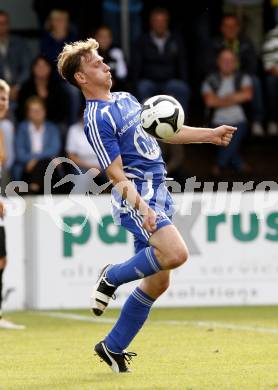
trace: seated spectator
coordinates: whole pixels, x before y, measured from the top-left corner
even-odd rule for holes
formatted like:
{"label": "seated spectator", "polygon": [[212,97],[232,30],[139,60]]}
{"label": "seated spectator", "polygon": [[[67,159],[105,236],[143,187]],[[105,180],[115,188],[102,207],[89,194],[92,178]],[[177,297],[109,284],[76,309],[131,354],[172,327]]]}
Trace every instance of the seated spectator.
{"label": "seated spectator", "polygon": [[124,57],[123,51],[119,48],[113,45],[113,41],[112,30],[107,26],[102,25],[98,28],[94,34],[94,38],[98,41],[99,45],[98,54],[103,57],[105,63],[108,64],[111,70],[113,86],[112,87],[112,91],[120,91],[126,89],[125,83],[127,76],[127,66]]}
{"label": "seated spectator", "polygon": [[55,9],[50,12],[47,20],[46,27],[47,25],[47,30],[43,32],[41,43],[41,52],[51,63],[56,64],[58,55],[62,50],[65,43],[71,42],[77,40],[77,34],[71,30],[70,25],[69,13],[64,10]]}
{"label": "seated spectator", "polygon": [[52,66],[48,59],[40,55],[35,58],[32,65],[30,78],[23,84],[18,97],[17,120],[22,121],[25,116],[25,103],[28,98],[35,95],[40,97],[44,101],[48,115],[49,120],[58,124],[66,124],[69,113],[68,107],[69,105],[68,100],[68,96],[60,85],[53,79]]}
{"label": "seated spectator", "polygon": [[[9,93],[10,89],[8,85],[5,81],[1,79],[0,82],[0,133],[2,149],[0,153],[1,169],[1,186],[4,191],[6,186],[10,180],[11,175],[10,171],[14,160],[14,127],[12,122],[7,118],[6,113],[8,112],[9,98]],[[2,195],[4,192],[2,190]]]}
{"label": "seated spectator", "polygon": [[[72,169],[74,187],[71,193],[85,194],[93,190],[92,184],[93,180],[99,185],[109,180],[100,172],[96,177],[97,171],[101,171],[98,161],[97,157],[90,146],[84,133],[84,127],[82,119],[77,123],[70,127],[68,132],[65,149],[69,158],[78,166],[80,170],[79,173],[76,169]],[[89,170],[94,168],[90,174]]]}
{"label": "seated spectator", "polygon": [[252,78],[252,83],[254,92],[251,104],[250,118],[249,118],[252,123],[252,127],[251,128],[253,135],[260,136],[264,134],[263,126],[262,125],[264,117],[264,112],[261,82],[257,75],[258,67],[258,59],[253,45],[251,41],[241,35],[241,28],[239,20],[234,14],[228,14],[223,16],[220,27],[221,35],[213,40],[213,50],[211,70],[215,69],[216,64],[215,59],[220,49],[227,48],[232,49],[237,57],[237,66],[240,71],[244,73],[248,73]]}
{"label": "seated spectator", "polygon": [[216,127],[224,123],[238,128],[234,135],[231,142],[228,147],[219,147],[218,158],[212,173],[216,176],[219,176],[224,168],[230,167],[238,172],[246,172],[247,166],[243,162],[239,154],[242,141],[247,134],[248,130],[247,116],[243,105],[252,99],[252,82],[250,76],[241,73],[237,71],[237,59],[232,49],[222,49],[219,54],[217,60],[218,71],[208,76],[202,87],[202,93],[206,107],[210,110],[210,125]]}
{"label": "seated spectator", "polygon": [[57,66],[57,59],[65,44],[77,40],[77,34],[73,31],[71,31],[69,12],[62,10],[55,9],[50,12],[47,22],[47,31],[44,31],[41,42],[41,54],[47,58],[53,66],[54,70],[54,75],[56,79],[67,93],[69,97],[69,109],[68,126],[78,121],[79,108],[81,104],[81,95],[78,89],[70,84],[64,82],[59,75],[56,68]]}
{"label": "seated spectator", "polygon": [[234,14],[238,17],[241,24],[243,28],[243,34],[250,40],[251,40],[258,54],[261,52],[261,47],[263,36],[263,23],[264,19],[263,12],[263,6],[264,0],[224,0],[223,10],[225,14]]}
{"label": "seated spectator", "polygon": [[278,135],[278,23],[275,28],[269,31],[266,36],[265,41],[263,45],[263,61],[264,69],[266,73],[266,89],[268,113],[268,118],[269,122],[267,128],[268,135]]}
{"label": "seated spectator", "polygon": [[182,105],[186,114],[188,111],[189,89],[187,81],[186,58],[184,52],[184,47],[180,37],[169,31],[169,12],[165,9],[154,9],[150,15],[150,31],[143,35],[139,40],[133,55],[134,60],[132,65],[134,73],[134,78],[136,85],[139,100],[143,101],[149,97],[158,94],[168,94],[174,96]]}
{"label": "seated spectator", "polygon": [[12,102],[16,102],[19,90],[22,84],[29,76],[31,60],[31,53],[24,40],[20,37],[14,36],[10,34],[10,19],[8,14],[4,11],[0,10],[0,77],[11,85],[10,96]]}
{"label": "seated spectator", "polygon": [[61,144],[59,130],[54,124],[46,120],[46,111],[44,103],[42,99],[38,97],[30,97],[26,103],[26,120],[21,123],[17,130],[15,141],[15,153],[16,159],[13,171],[15,180],[23,180],[29,184],[29,193],[38,194],[44,193],[43,192],[44,173],[51,160],[59,155]]}

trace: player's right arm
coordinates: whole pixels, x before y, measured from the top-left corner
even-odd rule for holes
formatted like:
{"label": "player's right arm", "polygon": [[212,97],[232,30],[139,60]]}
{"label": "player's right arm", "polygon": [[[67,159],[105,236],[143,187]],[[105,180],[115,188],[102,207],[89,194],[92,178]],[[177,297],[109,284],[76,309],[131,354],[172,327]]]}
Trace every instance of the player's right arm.
{"label": "player's right arm", "polygon": [[121,156],[119,156],[106,168],[106,174],[109,179],[113,185],[123,198],[127,200],[130,205],[138,210],[143,217],[143,227],[151,233],[155,231],[156,227],[156,214],[145,202],[137,191],[133,184],[129,181],[125,175],[123,168]]}

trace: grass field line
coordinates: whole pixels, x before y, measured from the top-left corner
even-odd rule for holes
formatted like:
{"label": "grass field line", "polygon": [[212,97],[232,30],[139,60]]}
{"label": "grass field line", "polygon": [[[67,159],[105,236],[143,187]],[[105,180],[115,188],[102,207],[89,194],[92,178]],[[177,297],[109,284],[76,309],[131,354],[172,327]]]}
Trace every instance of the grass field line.
{"label": "grass field line", "polygon": [[[147,322],[157,325],[167,325],[172,326],[181,325],[193,327],[198,328],[204,328],[211,329],[215,328],[219,329],[239,331],[244,331],[268,334],[274,334],[278,335],[278,328],[261,327],[249,325],[242,325],[230,323],[226,323],[213,321],[204,321],[182,320],[150,320]],[[99,318],[71,313],[54,312],[48,311],[39,312],[39,315],[56,318],[71,320],[87,322],[98,323],[110,324],[115,322],[118,318]],[[38,312],[32,312],[32,314],[38,314]]]}

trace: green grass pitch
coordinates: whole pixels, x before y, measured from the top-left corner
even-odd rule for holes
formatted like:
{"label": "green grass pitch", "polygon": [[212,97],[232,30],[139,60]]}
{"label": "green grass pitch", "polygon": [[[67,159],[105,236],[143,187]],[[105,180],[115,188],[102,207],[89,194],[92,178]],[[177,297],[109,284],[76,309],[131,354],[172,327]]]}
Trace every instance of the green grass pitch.
{"label": "green grass pitch", "polygon": [[[46,390],[80,390],[162,390],[166,389],[189,390],[278,390],[278,307],[265,307],[196,308],[162,309],[154,309],[148,322],[128,349],[138,353],[131,364],[132,374],[115,374],[92,353],[92,346],[104,337],[112,324],[90,322],[93,318],[88,311],[82,310],[63,311],[64,318],[56,318],[61,312],[53,312],[55,317],[50,317],[49,313],[35,312],[24,312],[8,313],[5,318],[27,326],[25,330],[0,330],[0,390]],[[103,317],[105,321],[116,317],[118,312],[110,309]],[[75,320],[70,316],[76,314]]]}

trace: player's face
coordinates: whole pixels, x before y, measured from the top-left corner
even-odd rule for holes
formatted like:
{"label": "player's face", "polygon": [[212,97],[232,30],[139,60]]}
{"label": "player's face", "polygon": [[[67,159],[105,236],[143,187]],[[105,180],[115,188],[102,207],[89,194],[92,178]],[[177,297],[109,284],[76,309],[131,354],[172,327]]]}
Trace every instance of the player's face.
{"label": "player's face", "polygon": [[9,108],[9,97],[7,92],[3,91],[0,90],[0,119],[4,118],[6,115]]}
{"label": "player's face", "polygon": [[106,89],[110,89],[112,85],[112,80],[109,66],[103,62],[103,58],[96,52],[92,52],[89,56],[83,57],[82,62],[81,72],[83,75],[86,84],[96,87],[98,87]]}

